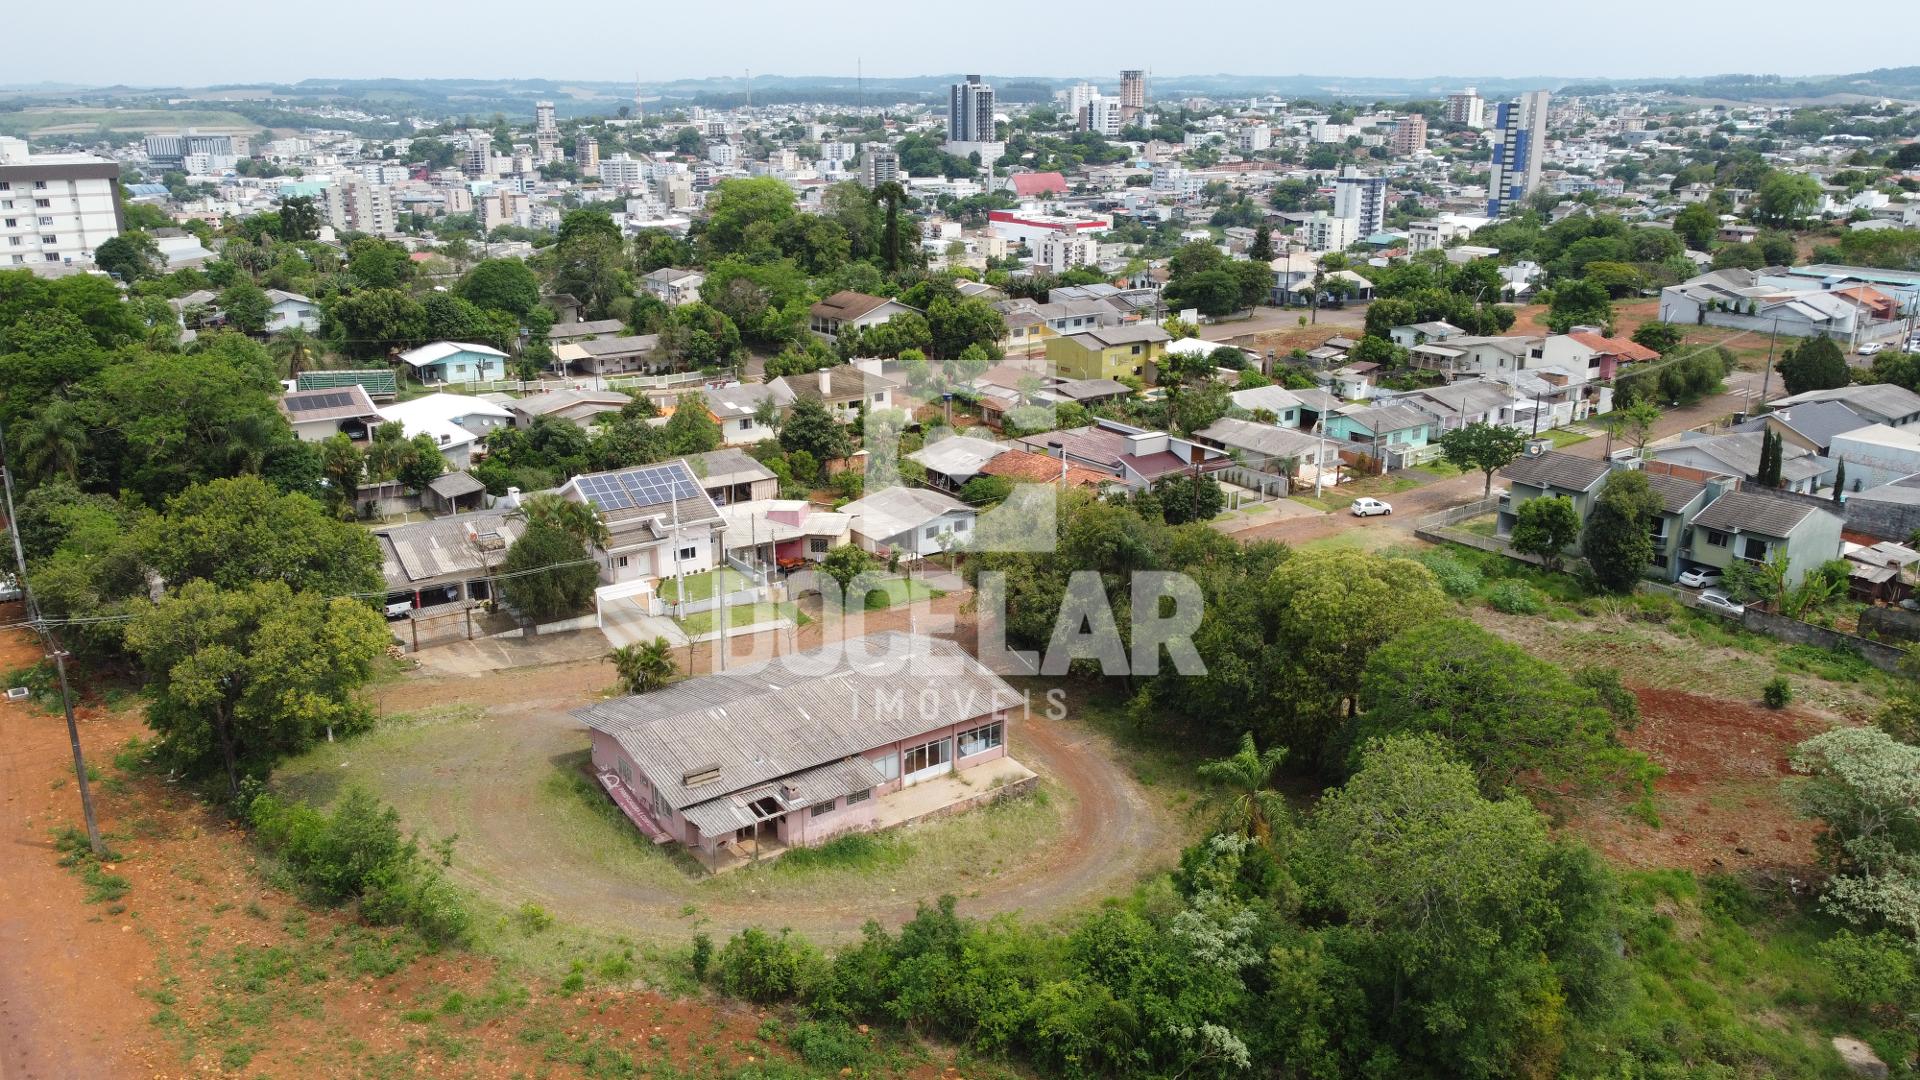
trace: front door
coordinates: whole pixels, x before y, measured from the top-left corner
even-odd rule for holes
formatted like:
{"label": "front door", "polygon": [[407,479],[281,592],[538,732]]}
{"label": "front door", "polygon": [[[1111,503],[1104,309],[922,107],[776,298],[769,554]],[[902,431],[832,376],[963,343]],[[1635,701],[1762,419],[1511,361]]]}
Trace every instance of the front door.
{"label": "front door", "polygon": [[951,738],[942,738],[909,749],[903,754],[902,777],[903,785],[916,783],[948,772],[951,767]]}

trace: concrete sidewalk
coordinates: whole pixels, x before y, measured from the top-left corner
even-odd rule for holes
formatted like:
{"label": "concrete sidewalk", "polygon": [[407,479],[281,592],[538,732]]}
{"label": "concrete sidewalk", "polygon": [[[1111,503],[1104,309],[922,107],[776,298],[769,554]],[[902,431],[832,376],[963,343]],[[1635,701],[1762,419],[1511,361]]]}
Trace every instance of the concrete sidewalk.
{"label": "concrete sidewalk", "polygon": [[495,638],[457,641],[427,648],[411,655],[424,672],[432,675],[477,677],[500,670],[553,664],[604,657],[611,650],[607,637],[598,630],[589,629],[529,638]]}

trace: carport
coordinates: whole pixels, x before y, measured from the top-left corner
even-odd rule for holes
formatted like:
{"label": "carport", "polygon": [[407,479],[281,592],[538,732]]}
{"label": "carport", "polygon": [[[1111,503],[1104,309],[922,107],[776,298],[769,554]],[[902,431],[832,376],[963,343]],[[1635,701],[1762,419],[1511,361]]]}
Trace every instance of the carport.
{"label": "carport", "polygon": [[647,580],[633,580],[601,586],[595,590],[596,623],[611,645],[618,647],[663,636],[675,646],[687,644],[687,636],[671,618],[654,614],[657,603],[652,582]]}

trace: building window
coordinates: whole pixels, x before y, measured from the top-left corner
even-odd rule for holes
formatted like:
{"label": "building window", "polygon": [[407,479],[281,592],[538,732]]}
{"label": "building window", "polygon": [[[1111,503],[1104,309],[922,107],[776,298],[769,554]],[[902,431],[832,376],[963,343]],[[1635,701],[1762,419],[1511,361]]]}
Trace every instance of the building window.
{"label": "building window", "polygon": [[629,557],[625,556],[619,556],[616,561],[618,567],[623,568],[627,567],[629,563]]}
{"label": "building window", "polygon": [[903,769],[906,774],[910,775],[948,764],[951,759],[951,741],[943,738],[911,748],[904,753]]}
{"label": "building window", "polygon": [[899,759],[897,753],[891,752],[872,760],[872,764],[883,778],[890,781],[899,778]]}
{"label": "building window", "polygon": [[849,807],[869,800],[872,794],[871,789],[867,789],[849,793],[846,797],[845,802]]}
{"label": "building window", "polygon": [[47,185],[46,181],[42,180],[36,180],[33,187],[37,190],[42,190],[46,189]]}
{"label": "building window", "polygon": [[678,558],[683,561],[687,561],[696,559],[698,555],[698,548],[693,546],[690,546],[679,549]]}
{"label": "building window", "polygon": [[1706,539],[1707,545],[1715,547],[1727,547],[1730,538],[1728,534],[1718,530],[1708,529]]}
{"label": "building window", "polygon": [[939,533],[938,526],[929,526],[924,529],[924,539],[936,539]]}
{"label": "building window", "polygon": [[814,805],[810,810],[810,816],[815,817],[821,817],[833,812],[836,807],[835,801],[830,800],[825,802]]}
{"label": "building window", "polygon": [[57,245],[58,241],[56,235],[48,234],[42,234],[40,238],[42,244],[49,246]]}
{"label": "building window", "polygon": [[1758,562],[1764,562],[1767,556],[1768,546],[1765,540],[1754,538],[1748,538],[1744,544],[1743,557]]}
{"label": "building window", "polygon": [[40,198],[34,200],[36,208],[50,208],[50,199]]}
{"label": "building window", "polygon": [[969,756],[997,748],[1003,745],[1004,731],[1004,722],[998,721],[969,730],[961,732],[958,737],[959,753],[962,757]]}
{"label": "building window", "polygon": [[809,551],[813,554],[826,554],[830,549],[830,543],[828,538],[820,537],[814,537],[809,539]]}

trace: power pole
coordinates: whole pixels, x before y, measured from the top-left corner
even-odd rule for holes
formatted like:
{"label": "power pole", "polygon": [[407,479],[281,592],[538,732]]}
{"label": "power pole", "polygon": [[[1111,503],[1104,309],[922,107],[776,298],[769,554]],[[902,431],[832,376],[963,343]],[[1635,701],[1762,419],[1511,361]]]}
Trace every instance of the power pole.
{"label": "power pole", "polygon": [[[39,612],[29,584],[25,556],[17,525],[10,460],[0,456],[0,485],[4,490],[6,514],[19,583],[32,625],[40,632],[47,655],[55,663],[85,825],[91,851],[96,858],[104,857],[106,852],[96,817],[65,668],[66,653]],[[4,425],[0,425],[0,454],[4,454]]]}

